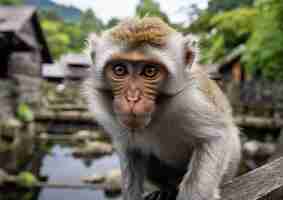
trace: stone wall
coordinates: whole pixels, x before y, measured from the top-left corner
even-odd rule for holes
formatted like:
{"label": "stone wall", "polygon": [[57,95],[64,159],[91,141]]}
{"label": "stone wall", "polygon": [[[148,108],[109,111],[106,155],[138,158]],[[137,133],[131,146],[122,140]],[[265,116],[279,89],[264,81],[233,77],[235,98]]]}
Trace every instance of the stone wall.
{"label": "stone wall", "polygon": [[41,88],[42,101],[45,102],[45,106],[55,106],[66,105],[73,106],[74,108],[79,106],[84,107],[86,107],[85,99],[82,97],[81,92],[81,82],[79,81],[65,80],[64,82],[60,84],[48,82],[46,81],[42,81]]}
{"label": "stone wall", "polygon": [[14,116],[15,109],[16,105],[17,94],[16,90],[17,90],[15,82],[12,80],[0,80],[0,108],[1,106],[0,113],[0,120],[3,120],[8,119]]}
{"label": "stone wall", "polygon": [[42,81],[40,77],[41,65],[41,59],[39,53],[30,51],[32,52],[18,52],[10,54],[8,65],[8,76],[0,80],[0,158],[0,167],[10,172],[15,172],[21,168],[23,164],[31,154],[33,149],[33,137],[35,133],[33,122],[22,122],[18,121],[16,113],[19,105],[24,102],[33,112],[36,112],[40,106],[41,96],[40,88]]}
{"label": "stone wall", "polygon": [[11,119],[0,121],[0,170],[1,168],[10,172],[17,172],[28,159],[32,155],[33,149],[33,139],[35,131],[34,130],[34,123],[23,123],[15,119],[9,118]]}
{"label": "stone wall", "polygon": [[18,98],[18,102],[22,102],[26,103],[31,106],[31,108],[36,110],[39,107],[41,94],[40,93],[40,87],[42,79],[40,77],[41,66],[41,62],[40,55],[36,52],[18,52],[12,54],[10,58],[8,69],[9,76],[16,82],[17,86]]}

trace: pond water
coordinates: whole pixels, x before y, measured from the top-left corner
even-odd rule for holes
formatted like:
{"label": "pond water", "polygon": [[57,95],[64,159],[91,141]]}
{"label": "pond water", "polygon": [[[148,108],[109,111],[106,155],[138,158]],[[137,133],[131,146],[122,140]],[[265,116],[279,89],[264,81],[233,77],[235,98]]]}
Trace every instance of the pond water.
{"label": "pond water", "polygon": [[[54,144],[49,153],[44,156],[40,168],[40,175],[48,177],[48,182],[52,183],[56,183],[72,185],[81,185],[83,184],[81,180],[83,177],[90,176],[94,174],[104,174],[110,171],[110,170],[119,168],[119,162],[117,156],[114,154],[91,160],[79,159],[73,157],[72,152],[73,148],[68,145]],[[82,189],[61,189],[42,188],[38,193],[38,191],[33,194],[30,193],[28,196],[33,196],[30,198],[26,198],[26,193],[19,193],[17,196],[17,192],[13,190],[5,194],[0,191],[0,200],[69,200],[76,200],[80,199],[87,200],[108,200],[110,199],[115,200],[122,199],[118,196],[114,197],[110,197],[105,195],[104,191],[100,190]]]}
{"label": "pond water", "polygon": [[[114,154],[110,156],[105,156],[94,160],[90,160],[76,159],[71,155],[72,151],[71,147],[59,145],[55,145],[52,149],[50,154],[46,155],[43,160],[43,164],[41,170],[41,175],[48,175],[48,181],[51,182],[75,184],[79,185],[82,184],[81,179],[83,177],[90,176],[94,174],[102,174],[108,171],[119,167],[119,162],[117,156]],[[80,199],[89,200],[100,200],[109,199],[105,195],[103,191],[97,191],[89,189],[51,189],[42,189],[39,195],[38,200],[62,200],[66,199],[71,200],[76,200]]]}

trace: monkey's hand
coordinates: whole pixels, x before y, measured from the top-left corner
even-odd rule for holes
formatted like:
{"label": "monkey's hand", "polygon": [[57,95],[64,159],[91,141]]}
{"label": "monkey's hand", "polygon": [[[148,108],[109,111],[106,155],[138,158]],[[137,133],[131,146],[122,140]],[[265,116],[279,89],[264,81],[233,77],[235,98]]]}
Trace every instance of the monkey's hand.
{"label": "monkey's hand", "polygon": [[173,190],[161,190],[155,191],[149,194],[144,197],[144,200],[176,200],[177,192],[175,189]]}
{"label": "monkey's hand", "polygon": [[182,182],[179,186],[179,191],[177,196],[177,200],[213,200],[220,199],[219,191],[218,189],[221,182],[224,174],[227,169],[229,161],[230,155],[229,146],[229,142],[227,142],[227,138],[223,137],[215,138],[209,141],[204,142],[204,141],[199,144],[194,151],[192,159],[187,172],[183,178]]}

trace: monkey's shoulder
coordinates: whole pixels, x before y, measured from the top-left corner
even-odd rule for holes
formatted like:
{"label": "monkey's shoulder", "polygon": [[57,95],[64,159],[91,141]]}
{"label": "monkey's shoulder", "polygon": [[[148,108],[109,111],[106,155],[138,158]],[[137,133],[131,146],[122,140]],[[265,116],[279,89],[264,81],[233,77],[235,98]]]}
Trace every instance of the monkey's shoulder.
{"label": "monkey's shoulder", "polygon": [[222,91],[215,81],[209,78],[209,75],[205,71],[198,69],[200,70],[195,70],[192,75],[192,76],[197,83],[196,84],[198,89],[203,95],[211,105],[214,105],[216,109],[221,110],[219,111],[230,113],[231,111],[231,107],[229,102],[226,96]]}

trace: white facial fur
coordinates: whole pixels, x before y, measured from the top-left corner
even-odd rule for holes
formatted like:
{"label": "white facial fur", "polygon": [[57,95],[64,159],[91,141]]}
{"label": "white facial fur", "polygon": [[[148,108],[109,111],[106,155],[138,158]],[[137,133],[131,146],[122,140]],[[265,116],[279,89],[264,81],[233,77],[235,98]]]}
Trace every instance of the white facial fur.
{"label": "white facial fur", "polygon": [[[187,82],[189,78],[189,69],[195,62],[197,60],[198,50],[196,39],[190,35],[184,37],[179,33],[174,33],[168,37],[166,45],[160,49],[153,47],[148,45],[141,48],[146,54],[163,62],[167,68],[169,73],[168,80],[165,85],[162,92],[166,94],[173,95],[181,91],[185,87]],[[93,58],[92,76],[96,81],[96,88],[101,88],[105,87],[103,76],[103,69],[107,60],[109,60],[113,54],[126,51],[128,50],[128,46],[125,44],[121,46],[121,44],[118,45],[110,39],[106,31],[101,37],[99,37],[93,34],[89,38],[88,44],[89,42],[88,54],[91,54],[91,52],[95,52],[95,58]],[[185,63],[185,57],[187,49],[190,49],[190,51],[194,52],[194,59],[189,63]]]}

